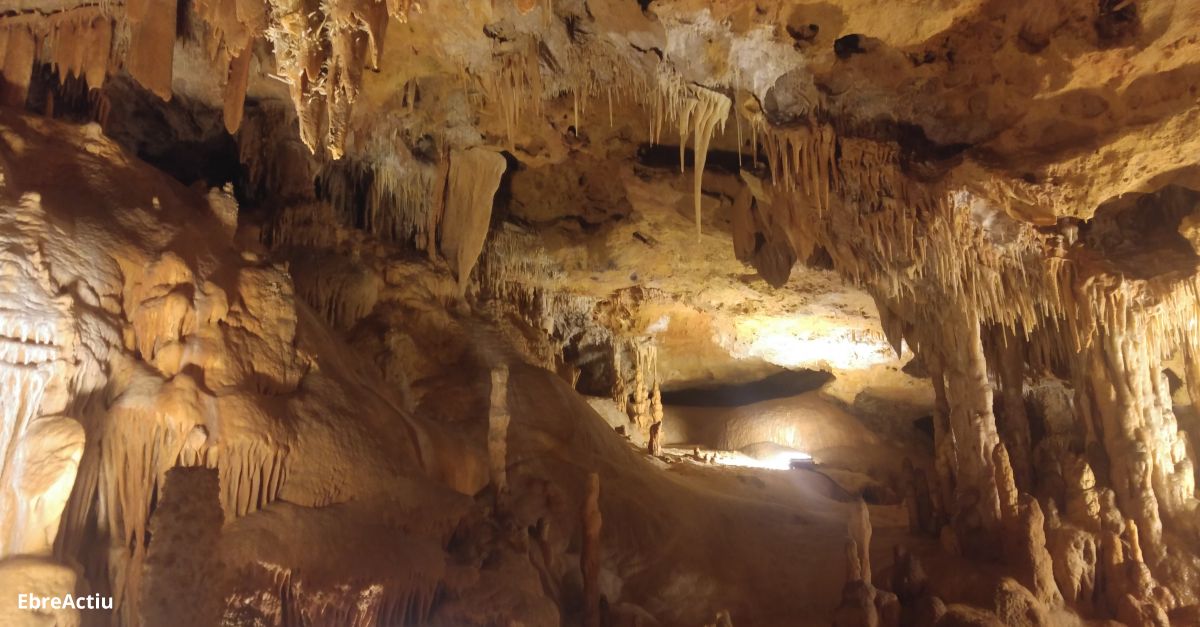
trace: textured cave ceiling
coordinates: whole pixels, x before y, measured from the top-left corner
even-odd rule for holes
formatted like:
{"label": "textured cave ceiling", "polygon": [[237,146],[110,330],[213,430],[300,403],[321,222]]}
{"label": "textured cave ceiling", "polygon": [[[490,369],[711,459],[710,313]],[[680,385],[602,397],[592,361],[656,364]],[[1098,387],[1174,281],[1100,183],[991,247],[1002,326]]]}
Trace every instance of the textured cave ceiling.
{"label": "textured cave ceiling", "polygon": [[0,590],[111,595],[116,606],[100,612],[36,612],[0,605],[0,623],[40,625],[952,625],[1200,624],[1200,538],[1194,445],[1200,426],[1200,84],[1200,3],[1195,0],[182,0],[0,0]]}

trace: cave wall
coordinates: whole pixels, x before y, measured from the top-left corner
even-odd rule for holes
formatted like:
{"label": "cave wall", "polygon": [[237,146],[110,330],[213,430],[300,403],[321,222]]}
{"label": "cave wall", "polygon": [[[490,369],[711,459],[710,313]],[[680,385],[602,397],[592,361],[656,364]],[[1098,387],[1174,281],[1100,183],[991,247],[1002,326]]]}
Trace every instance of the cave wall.
{"label": "cave wall", "polygon": [[[848,382],[865,361],[891,370],[915,355],[929,374],[935,526],[948,553],[1005,565],[1040,603],[1097,616],[1146,621],[1195,605],[1198,568],[1194,449],[1165,372],[1170,367],[1191,402],[1199,396],[1195,219],[1199,12],[1188,2],[1048,2],[1021,8],[989,0],[906,8],[849,0],[817,6],[767,2],[448,2],[215,3],[101,5],[9,2],[0,18],[0,101],[42,118],[5,114],[1,385],[5,391],[0,554],[78,559],[87,577],[126,599],[117,616],[135,623],[151,514],[168,467],[214,466],[227,525],[282,499],[300,507],[339,503],[411,473],[433,478],[459,501],[489,484],[484,427],[446,428],[491,406],[478,394],[454,395],[453,368],[493,380],[496,363],[516,359],[554,371],[568,389],[604,394],[644,437],[663,428],[662,390],[719,377],[753,378],[784,368],[819,367]],[[1051,383],[1069,391],[1070,428],[1047,434],[1026,402]],[[735,365],[689,370],[680,354],[708,351]],[[651,145],[678,150],[680,175],[665,175]],[[828,344],[862,350],[846,363],[814,354]],[[1015,538],[1020,564],[999,553],[994,537]],[[1074,565],[1079,543],[1098,546],[1095,563]],[[132,152],[191,184],[187,189],[134,159]],[[839,322],[806,338],[785,323],[801,319],[806,328]],[[95,124],[60,128],[54,118],[95,119]],[[184,169],[196,152],[214,167]],[[797,341],[782,352],[766,345],[782,337]],[[350,429],[326,415],[361,417]]]}

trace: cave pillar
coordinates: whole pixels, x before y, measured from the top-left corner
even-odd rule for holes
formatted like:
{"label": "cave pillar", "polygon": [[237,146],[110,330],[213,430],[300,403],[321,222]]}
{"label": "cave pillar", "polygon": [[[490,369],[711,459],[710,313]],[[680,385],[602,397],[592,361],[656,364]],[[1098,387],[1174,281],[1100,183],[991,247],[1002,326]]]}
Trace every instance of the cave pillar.
{"label": "cave pillar", "polygon": [[981,326],[977,315],[971,311],[952,311],[942,319],[942,346],[946,391],[949,408],[949,424],[956,448],[957,473],[956,498],[960,515],[973,508],[984,528],[994,526],[1000,518],[999,505],[991,459],[992,453],[999,441],[993,409],[993,398],[981,336]]}
{"label": "cave pillar", "polygon": [[1154,564],[1165,555],[1162,543],[1162,513],[1179,510],[1191,495],[1183,492],[1194,487],[1190,461],[1175,449],[1186,449],[1186,441],[1180,436],[1158,361],[1143,344],[1123,334],[1103,331],[1088,350],[1086,379],[1109,469],[1109,476],[1121,510],[1138,524],[1146,551]]}
{"label": "cave pillar", "polygon": [[1025,342],[1010,329],[1003,329],[998,335],[999,342],[998,346],[997,373],[999,378],[1004,410],[1002,436],[1011,461],[1013,472],[1017,487],[1023,491],[1031,491],[1033,482],[1032,469],[1032,447],[1029,421],[1024,402]]}
{"label": "cave pillar", "polygon": [[956,456],[955,443],[950,429],[949,416],[949,405],[946,393],[945,375],[941,357],[934,351],[928,351],[925,356],[933,384],[935,400],[933,418],[935,453],[935,465],[937,484],[938,508],[941,513],[948,512],[954,504]]}

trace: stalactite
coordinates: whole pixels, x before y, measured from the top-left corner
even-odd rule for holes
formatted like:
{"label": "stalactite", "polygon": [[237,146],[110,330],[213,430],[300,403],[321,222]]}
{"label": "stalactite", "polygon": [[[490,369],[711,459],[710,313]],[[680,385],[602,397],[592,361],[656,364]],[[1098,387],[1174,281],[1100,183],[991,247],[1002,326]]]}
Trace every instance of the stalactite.
{"label": "stalactite", "polygon": [[[28,552],[39,552],[42,548],[36,537],[45,521],[37,519],[24,499],[45,498],[51,495],[23,494],[16,487],[22,484],[22,477],[46,470],[25,467],[37,459],[36,442],[31,441],[31,422],[39,415],[45,391],[52,375],[52,366],[42,355],[58,351],[44,342],[43,323],[31,325],[26,321],[14,323],[0,316],[0,323],[8,328],[1,333],[12,340],[0,339],[0,390],[5,400],[0,410],[0,506],[0,558]],[[39,346],[46,345],[47,349],[25,346],[10,348],[20,337],[22,344],[36,337]],[[30,326],[36,328],[36,335],[31,335]]]}
{"label": "stalactite", "polygon": [[393,158],[370,163],[351,159],[344,159],[326,166],[318,176],[318,196],[327,200],[336,210],[338,219],[342,224],[362,229],[379,238],[429,252],[436,244],[438,229],[443,213],[442,208],[445,204],[445,174],[449,166],[449,158],[443,158],[435,172],[429,166],[412,161]]}
{"label": "stalactite", "polygon": [[451,153],[444,215],[440,225],[440,248],[443,255],[451,264],[460,286],[460,293],[465,293],[467,284],[483,247],[490,224],[494,196],[507,165],[504,156],[486,149],[475,148]]}
{"label": "stalactite", "polygon": [[82,48],[84,52],[83,70],[85,79],[90,89],[97,90],[103,87],[108,69],[109,59],[113,36],[113,27],[110,19],[102,17],[96,19],[87,31],[87,42]]}
{"label": "stalactite", "polygon": [[248,82],[250,63],[253,57],[252,51],[248,48],[239,53],[230,63],[227,82],[224,95],[224,119],[225,127],[229,133],[233,134],[237,132],[241,125],[244,103]]}
{"label": "stalactite", "polygon": [[[155,383],[152,378],[145,379],[117,401],[99,432],[89,435],[89,450],[81,463],[75,499],[86,506],[74,509],[64,527],[73,535],[85,532],[94,516],[95,531],[113,545],[108,557],[117,613],[127,625],[135,622],[141,591],[141,576],[148,540],[147,525],[169,469],[180,466],[213,468],[218,471],[221,506],[227,521],[247,515],[275,500],[286,478],[286,449],[280,441],[238,440],[215,441],[202,426],[188,424],[183,412],[176,413],[172,407],[199,406],[198,399],[184,400],[197,391],[185,374],[168,383]],[[66,539],[65,546],[74,546],[80,539]]]}
{"label": "stalactite", "polygon": [[652,124],[652,143],[656,143],[664,120],[675,120],[679,135],[680,171],[684,172],[686,146],[689,136],[693,137],[693,190],[694,216],[698,239],[701,234],[701,216],[702,182],[709,144],[715,130],[723,130],[730,111],[731,100],[723,94],[700,86],[685,86],[677,76],[660,76],[658,93],[654,103],[654,114]]}
{"label": "stalactite", "polygon": [[[527,110],[534,115],[540,115],[542,98],[542,82],[536,49],[536,41],[529,39],[524,50],[498,55],[499,69],[489,68],[487,73],[480,75],[479,80],[489,100],[498,104],[506,132],[509,150],[515,150],[516,134],[522,116]],[[576,126],[578,121],[576,112]]]}
{"label": "stalactite", "polygon": [[[423,247],[427,256],[431,259],[435,256],[437,249],[437,228],[441,221],[445,211],[450,163],[449,153],[443,152],[440,156],[436,173],[432,180],[433,182],[430,195],[432,198],[425,225],[423,238],[424,242]],[[417,245],[421,246],[419,237]]]}
{"label": "stalactite", "polygon": [[171,100],[172,69],[177,20],[177,5],[169,3],[156,3],[151,0],[130,0],[126,5],[125,16],[130,29],[130,40],[126,62],[127,70],[139,83],[164,100]]}
{"label": "stalactite", "polygon": [[0,90],[0,103],[12,107],[24,107],[32,75],[36,42],[33,34],[29,29],[19,26],[6,29],[3,71],[3,84]]}
{"label": "stalactite", "polygon": [[353,107],[361,87],[363,67],[377,68],[382,52],[388,16],[403,21],[417,5],[409,0],[389,0],[385,3],[375,0],[330,0],[321,4],[319,11],[311,11],[303,4],[269,4],[264,33],[272,45],[278,76],[288,84],[292,101],[299,118],[301,139],[313,152],[323,145],[333,159],[341,159],[349,129]]}
{"label": "stalactite", "polygon": [[[320,266],[304,269],[311,270],[299,273],[295,281],[296,293],[318,312],[329,324],[342,329],[350,329],[373,311],[380,298],[380,292],[383,287],[382,279],[374,272],[348,259],[337,257],[327,257],[311,262]],[[299,263],[307,264],[311,260],[304,260]]]}

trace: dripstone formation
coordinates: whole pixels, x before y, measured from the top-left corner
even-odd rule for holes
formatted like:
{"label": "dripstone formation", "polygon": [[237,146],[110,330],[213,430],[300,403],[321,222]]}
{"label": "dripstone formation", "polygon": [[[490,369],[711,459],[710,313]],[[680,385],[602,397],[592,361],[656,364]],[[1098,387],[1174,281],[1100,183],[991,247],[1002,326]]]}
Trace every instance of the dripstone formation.
{"label": "dripstone formation", "polygon": [[[191,2],[0,0],[0,591],[2,625],[457,625],[714,626],[1190,625],[1200,623],[1200,529],[1196,443],[1200,430],[1200,6],[1195,0],[1090,0],[921,2],[730,0],[195,0]],[[23,595],[112,599],[111,608],[23,608]]]}

